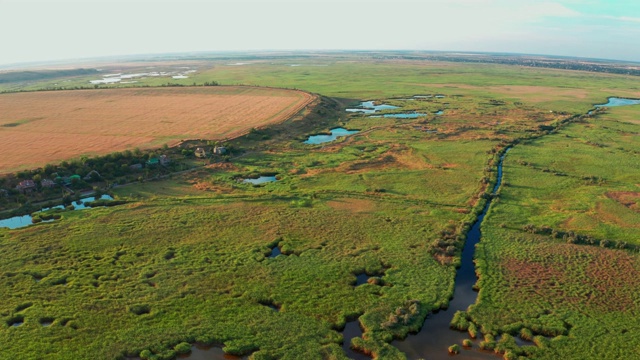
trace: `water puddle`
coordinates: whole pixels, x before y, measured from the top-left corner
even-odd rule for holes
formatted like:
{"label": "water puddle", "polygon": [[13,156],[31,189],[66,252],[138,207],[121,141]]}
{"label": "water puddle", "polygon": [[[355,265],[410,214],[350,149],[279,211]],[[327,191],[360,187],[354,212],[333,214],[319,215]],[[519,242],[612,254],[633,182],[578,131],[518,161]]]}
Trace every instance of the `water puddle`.
{"label": "water puddle", "polygon": [[380,115],[369,116],[373,118],[375,117],[380,118],[380,117],[387,118],[395,118],[410,119],[414,119],[422,116],[426,116],[428,114],[424,113],[412,112],[414,113],[397,113]]}
{"label": "water puddle", "polygon": [[366,273],[356,274],[356,282],[355,286],[363,285],[364,284],[368,283],[368,279],[372,277]]}
{"label": "water puddle", "polygon": [[198,71],[187,67],[179,67],[178,70],[172,71],[157,71],[138,73],[130,73],[126,74],[122,73],[108,74],[102,75],[103,79],[91,80],[89,82],[94,85],[109,84],[121,83],[119,84],[129,84],[138,82],[136,81],[124,81],[122,80],[141,79],[149,77],[170,77],[173,79],[187,79],[189,74],[197,72]]}
{"label": "water puddle", "polygon": [[42,327],[48,327],[52,325],[54,321],[54,319],[50,318],[44,318],[39,321]]}
{"label": "water puddle", "polygon": [[277,181],[277,179],[275,175],[273,176],[261,176],[257,178],[251,178],[243,179],[242,181],[243,183],[247,183],[255,185],[259,185],[265,183],[273,182]]}
{"label": "water puddle", "polygon": [[[428,315],[420,331],[416,334],[409,335],[405,340],[396,340],[391,343],[405,353],[409,359],[419,359],[423,358],[434,359],[448,359],[450,355],[447,350],[449,346],[456,344],[461,345],[463,340],[470,338],[469,333],[450,329],[450,322],[457,311],[466,311],[468,306],[476,302],[477,294],[472,288],[476,282],[475,266],[473,259],[476,244],[480,241],[481,236],[480,229],[482,222],[488,211],[491,202],[489,200],[467,234],[461,260],[461,266],[456,273],[453,299],[451,300],[447,309]],[[456,355],[456,359],[496,359],[496,354],[482,351],[477,347],[466,348],[461,347],[460,354]],[[502,182],[503,169],[503,162],[507,152],[504,152],[498,164],[498,174],[497,181],[491,192],[495,194]]]}
{"label": "water puddle", "polygon": [[351,112],[358,112],[366,114],[372,114],[378,111],[393,109],[397,109],[400,107],[385,104],[375,105],[374,101],[365,101],[360,104],[358,108],[349,108],[344,111]]}
{"label": "water puddle", "polygon": [[633,99],[623,98],[613,97],[609,97],[608,99],[608,103],[604,104],[595,105],[595,107],[617,107],[621,106],[640,105],[640,99]]}
{"label": "water puddle", "polygon": [[20,315],[18,315],[12,318],[7,321],[7,325],[11,327],[18,327],[23,325],[24,323],[24,316]]}
{"label": "water puddle", "polygon": [[280,312],[281,306],[279,306],[272,302],[268,301],[264,302],[260,302],[260,305],[267,307],[275,311],[276,312]]}
{"label": "water puddle", "polygon": [[[66,208],[62,205],[58,205],[50,208],[43,208],[39,211],[35,212],[31,215],[15,216],[7,219],[0,220],[0,227],[6,227],[10,229],[15,229],[25,227],[33,224],[33,217],[32,215],[36,215],[40,212],[49,210],[54,209],[62,209]],[[73,202],[74,210],[71,211],[82,210],[90,207],[85,204],[96,200],[95,197],[82,198],[80,202]],[[102,195],[99,200],[113,200],[112,196],[106,195]],[[52,219],[45,220],[40,221],[42,222],[48,222],[55,221]]]}
{"label": "water puddle", "polygon": [[277,256],[282,254],[280,248],[276,246],[276,247],[273,248],[268,258],[273,258],[277,257]]}
{"label": "water puddle", "polygon": [[316,135],[309,136],[309,138],[303,143],[308,144],[319,144],[334,141],[339,137],[351,135],[360,132],[357,130],[348,130],[340,127],[336,128],[330,130],[332,134],[328,135],[324,134]]}

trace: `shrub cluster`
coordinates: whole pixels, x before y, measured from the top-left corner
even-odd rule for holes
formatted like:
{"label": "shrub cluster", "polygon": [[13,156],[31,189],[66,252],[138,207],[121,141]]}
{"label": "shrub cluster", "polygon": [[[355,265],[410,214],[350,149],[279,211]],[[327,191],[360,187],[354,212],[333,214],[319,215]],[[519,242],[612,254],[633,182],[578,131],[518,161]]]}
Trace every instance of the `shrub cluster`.
{"label": "shrub cluster", "polygon": [[395,312],[390,314],[387,321],[381,324],[383,328],[389,329],[394,328],[398,326],[406,325],[410,324],[413,319],[420,313],[420,304],[418,300],[408,300],[404,306],[396,308]]}
{"label": "shrub cluster", "polygon": [[640,246],[626,243],[625,241],[621,241],[605,239],[598,239],[588,235],[577,234],[573,231],[565,231],[554,229],[548,226],[537,226],[533,224],[528,224],[523,226],[522,230],[533,234],[546,235],[556,239],[561,239],[566,242],[572,244],[599,246],[604,248],[617,249],[624,249],[637,251],[640,250]]}

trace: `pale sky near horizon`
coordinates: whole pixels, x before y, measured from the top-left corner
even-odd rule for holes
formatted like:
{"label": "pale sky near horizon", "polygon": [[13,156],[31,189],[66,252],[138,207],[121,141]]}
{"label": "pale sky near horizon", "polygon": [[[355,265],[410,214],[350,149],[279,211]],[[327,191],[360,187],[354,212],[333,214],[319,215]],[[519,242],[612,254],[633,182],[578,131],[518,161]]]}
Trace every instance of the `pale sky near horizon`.
{"label": "pale sky near horizon", "polygon": [[136,54],[208,51],[347,49],[479,51],[558,55],[640,61],[640,0],[395,0],[374,1],[356,0],[299,0],[295,1],[205,0],[178,1],[146,0],[85,0],[81,1],[33,0],[0,0],[0,40],[3,46],[0,55],[0,64]]}

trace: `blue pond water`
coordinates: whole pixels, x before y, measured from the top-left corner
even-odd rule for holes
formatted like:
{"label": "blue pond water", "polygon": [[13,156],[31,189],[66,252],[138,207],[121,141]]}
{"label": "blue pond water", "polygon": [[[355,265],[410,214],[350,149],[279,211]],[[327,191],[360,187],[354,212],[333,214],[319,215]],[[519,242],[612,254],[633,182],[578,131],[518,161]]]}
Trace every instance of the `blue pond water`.
{"label": "blue pond water", "polygon": [[[32,215],[25,215],[23,216],[16,216],[8,219],[0,220],[0,227],[6,227],[10,229],[14,229],[24,227],[32,224]],[[73,211],[82,210],[88,208],[85,204],[89,202],[95,201],[95,197],[82,198],[80,202],[75,201],[71,204],[75,207]],[[43,208],[39,211],[44,211],[52,209],[64,209],[64,205],[59,205],[49,208]],[[112,196],[106,195],[102,195],[99,200],[113,200]],[[54,220],[46,220],[45,222],[50,222]]]}
{"label": "blue pond water", "polygon": [[276,246],[276,247],[273,248],[270,255],[269,254],[268,258],[273,258],[277,257],[277,256],[282,254],[280,248]]}
{"label": "blue pond water", "polygon": [[362,285],[367,283],[368,281],[368,280],[371,276],[365,273],[361,273],[356,275],[356,286]]}
{"label": "blue pond water", "polygon": [[251,178],[245,179],[244,178],[243,183],[249,183],[255,185],[263,184],[264,183],[273,182],[277,181],[276,176],[260,176],[260,177],[252,179]]}
{"label": "blue pond water", "polygon": [[636,105],[640,105],[640,99],[628,99],[624,98],[610,97],[608,103],[604,104],[594,105],[597,107],[612,107],[623,106]]}
{"label": "blue pond water", "polygon": [[373,101],[365,101],[367,102],[362,102],[358,108],[349,108],[344,111],[351,112],[359,112],[367,114],[371,114],[381,110],[396,109],[399,107],[395,106],[385,104],[377,105],[376,104],[375,106]]}
{"label": "blue pond water", "polygon": [[412,113],[400,113],[388,114],[372,116],[371,117],[395,118],[414,119],[422,116],[426,116],[428,114],[424,113],[419,113],[416,112]]}
{"label": "blue pond water", "polygon": [[338,137],[351,135],[360,132],[357,130],[349,130],[342,128],[335,128],[330,130],[332,135],[314,135],[309,137],[304,143],[307,144],[319,144],[336,140]]}

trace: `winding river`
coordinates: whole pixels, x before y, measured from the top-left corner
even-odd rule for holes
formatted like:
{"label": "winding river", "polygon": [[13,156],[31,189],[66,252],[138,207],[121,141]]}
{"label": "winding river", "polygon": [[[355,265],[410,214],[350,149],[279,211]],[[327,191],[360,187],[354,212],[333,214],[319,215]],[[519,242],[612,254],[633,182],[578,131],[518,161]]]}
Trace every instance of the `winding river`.
{"label": "winding river", "polygon": [[[414,335],[409,335],[405,340],[397,340],[391,343],[405,353],[408,359],[419,359],[423,358],[434,359],[446,359],[450,357],[447,350],[448,346],[455,344],[460,345],[464,339],[470,338],[468,333],[450,329],[449,324],[457,310],[467,310],[468,306],[475,303],[477,298],[477,292],[472,289],[476,281],[475,266],[473,259],[476,245],[480,241],[481,235],[480,228],[492,201],[489,200],[467,234],[461,260],[461,266],[456,273],[453,299],[450,301],[448,309],[431,314],[427,317],[420,331]],[[496,359],[496,354],[491,351],[478,350],[477,341],[471,349],[462,348],[460,353],[455,359]],[[508,147],[499,160],[497,181],[491,193],[495,195],[502,183],[503,171],[503,161],[509,149]]]}

